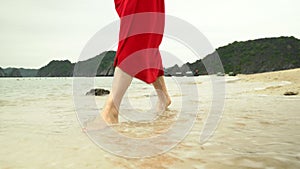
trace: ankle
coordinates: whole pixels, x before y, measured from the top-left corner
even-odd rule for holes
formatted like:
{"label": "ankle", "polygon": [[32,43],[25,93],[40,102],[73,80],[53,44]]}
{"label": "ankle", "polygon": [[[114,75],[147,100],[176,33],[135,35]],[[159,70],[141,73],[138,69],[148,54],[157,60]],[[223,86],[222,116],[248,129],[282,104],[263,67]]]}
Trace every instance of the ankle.
{"label": "ankle", "polygon": [[108,99],[106,103],[105,104],[103,112],[102,111],[102,116],[105,117],[118,116],[118,109],[116,105],[115,104],[112,99]]}

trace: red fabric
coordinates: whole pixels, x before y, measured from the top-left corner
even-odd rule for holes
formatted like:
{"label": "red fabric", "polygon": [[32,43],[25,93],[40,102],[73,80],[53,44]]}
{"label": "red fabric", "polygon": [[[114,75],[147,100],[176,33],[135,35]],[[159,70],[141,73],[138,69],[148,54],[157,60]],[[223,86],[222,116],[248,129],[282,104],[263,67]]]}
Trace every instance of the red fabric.
{"label": "red fabric", "polygon": [[120,30],[118,48],[116,56],[114,63],[114,66],[117,66],[124,71],[130,75],[139,79],[147,83],[152,83],[156,81],[157,77],[164,75],[161,56],[159,51],[159,47],[161,43],[163,36],[164,27],[165,19],[164,12],[165,14],[164,0],[114,0],[115,4],[116,10],[121,20],[120,25]]}

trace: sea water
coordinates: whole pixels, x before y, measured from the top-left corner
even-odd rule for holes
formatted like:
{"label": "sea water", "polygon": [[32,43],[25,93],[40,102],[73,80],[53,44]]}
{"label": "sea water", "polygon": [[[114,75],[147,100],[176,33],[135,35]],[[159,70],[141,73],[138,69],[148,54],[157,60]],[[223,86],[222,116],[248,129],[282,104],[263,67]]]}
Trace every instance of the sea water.
{"label": "sea water", "polygon": [[[287,168],[299,168],[300,148],[299,97],[288,97],[253,94],[248,92],[266,87],[286,84],[286,82],[268,83],[239,82],[238,78],[230,77],[225,77],[226,88],[214,89],[211,80],[210,76],[191,77],[167,77],[166,81],[169,92],[172,99],[172,103],[168,110],[162,115],[157,115],[152,109],[156,101],[156,95],[153,87],[135,79],[124,97],[120,111],[120,124],[113,127],[116,131],[131,138],[146,138],[156,136],[165,133],[177,122],[180,113],[184,114],[181,122],[193,119],[192,129],[188,131],[187,136],[172,148],[158,155],[154,155],[160,151],[153,151],[152,157],[142,158],[125,158],[110,151],[94,143],[81,129],[82,122],[92,116],[96,116],[101,111],[107,96],[94,97],[84,95],[92,87],[88,84],[81,83],[84,90],[74,91],[74,78],[0,78],[0,168],[152,168]],[[220,97],[225,92],[223,105],[217,105],[223,110],[220,122],[211,138],[203,144],[199,142],[200,135],[207,118],[213,108],[214,94],[220,92]],[[117,140],[112,136],[107,145],[113,147],[117,145],[124,145],[120,151],[126,151],[128,155],[135,155],[142,156],[144,151],[152,152],[151,145],[144,149],[125,149],[129,147],[123,140]],[[98,77],[92,79],[94,88],[111,89],[112,77]],[[159,139],[152,147],[164,148],[164,145],[172,144]],[[94,104],[85,104],[84,100],[94,100]],[[84,82],[89,82],[90,78],[80,78]],[[218,80],[213,83],[222,83],[224,80]],[[73,98],[84,101],[78,103]],[[86,114],[78,114],[78,112],[89,112]],[[86,111],[78,111],[82,108]]]}

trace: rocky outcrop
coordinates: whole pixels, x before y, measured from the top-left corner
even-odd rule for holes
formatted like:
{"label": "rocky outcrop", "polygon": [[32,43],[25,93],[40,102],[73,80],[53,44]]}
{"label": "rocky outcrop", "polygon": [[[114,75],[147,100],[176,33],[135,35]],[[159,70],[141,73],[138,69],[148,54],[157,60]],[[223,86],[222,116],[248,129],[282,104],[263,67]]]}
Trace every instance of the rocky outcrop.
{"label": "rocky outcrop", "polygon": [[102,96],[110,94],[110,91],[108,90],[103,89],[99,88],[97,89],[92,89],[88,92],[85,94],[88,95]]}
{"label": "rocky outcrop", "polygon": [[[12,74],[13,70],[15,72],[16,70],[17,69],[20,73],[22,77],[35,77],[38,71],[38,69],[32,69],[16,68],[12,68],[11,67],[3,69],[4,75],[6,76],[10,76]],[[13,74],[17,74],[15,73],[13,73]]]}
{"label": "rocky outcrop", "polygon": [[15,68],[13,68],[9,74],[8,73],[7,77],[22,77],[21,73],[20,73],[19,69]]}
{"label": "rocky outcrop", "polygon": [[299,93],[298,92],[288,91],[284,93],[285,96],[289,96],[298,95]]}
{"label": "rocky outcrop", "polygon": [[23,77],[35,77],[37,75],[38,69],[27,69],[21,68],[19,69],[22,76]]}
{"label": "rocky outcrop", "polygon": [[86,77],[105,76],[113,76],[114,72],[114,69],[113,64],[116,53],[115,51],[106,51],[108,52],[104,52],[90,59],[83,61],[77,62],[79,63],[74,64],[74,74],[72,74],[76,77],[82,77],[82,76]]}
{"label": "rocky outcrop", "polygon": [[3,69],[0,67],[0,77],[5,77],[5,73]]}
{"label": "rocky outcrop", "polygon": [[177,64],[172,67],[165,69],[165,75],[169,75],[173,76],[177,74],[178,72],[182,72],[182,71],[178,65]]}

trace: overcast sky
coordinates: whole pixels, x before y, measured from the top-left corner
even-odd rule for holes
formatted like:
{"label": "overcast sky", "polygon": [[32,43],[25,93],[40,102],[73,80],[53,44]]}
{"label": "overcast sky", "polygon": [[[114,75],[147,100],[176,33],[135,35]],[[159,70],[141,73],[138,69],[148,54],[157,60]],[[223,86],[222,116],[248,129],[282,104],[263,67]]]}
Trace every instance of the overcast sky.
{"label": "overcast sky", "polygon": [[[0,49],[1,61],[0,66],[4,68],[9,67],[40,68],[52,60],[63,60],[67,59],[72,62],[76,62],[84,46],[91,37],[99,30],[118,18],[114,8],[114,0],[4,0],[0,0]],[[235,41],[241,41],[266,37],[293,36],[300,38],[300,0],[165,0],[167,14],[175,16],[185,20],[197,27],[209,40],[214,48],[226,45]],[[176,47],[176,43],[164,39],[162,48],[166,50],[171,50],[176,53],[189,54],[183,49]]]}

